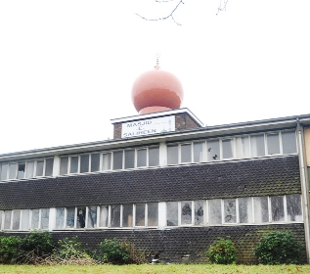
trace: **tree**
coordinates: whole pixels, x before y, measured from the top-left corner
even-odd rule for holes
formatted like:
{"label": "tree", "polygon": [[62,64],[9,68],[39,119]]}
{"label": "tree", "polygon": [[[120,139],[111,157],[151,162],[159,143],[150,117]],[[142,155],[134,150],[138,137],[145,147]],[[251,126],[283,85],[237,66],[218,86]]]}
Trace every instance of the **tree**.
{"label": "tree", "polygon": [[[176,4],[172,10],[168,15],[162,17],[154,18],[149,18],[136,13],[136,15],[143,19],[147,21],[160,21],[164,20],[171,19],[179,26],[181,26],[181,24],[175,20],[174,15],[175,12],[180,8],[181,4],[185,4],[184,1],[185,0],[179,0],[175,1],[177,2]],[[228,0],[220,0],[218,10],[216,14],[217,15],[222,11],[226,11],[226,7],[228,3]],[[153,0],[158,3],[164,3],[173,2],[176,0]]]}

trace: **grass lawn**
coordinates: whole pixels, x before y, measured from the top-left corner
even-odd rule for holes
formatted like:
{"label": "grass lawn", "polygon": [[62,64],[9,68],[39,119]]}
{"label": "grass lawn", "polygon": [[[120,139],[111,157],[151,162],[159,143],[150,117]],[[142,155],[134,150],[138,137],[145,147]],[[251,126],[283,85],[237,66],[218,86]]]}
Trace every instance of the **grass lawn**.
{"label": "grass lawn", "polygon": [[239,265],[212,265],[208,264],[192,265],[176,264],[162,265],[143,264],[145,265],[125,265],[121,266],[109,265],[85,266],[41,266],[19,265],[0,265],[0,274],[10,274],[15,273],[20,274],[29,273],[33,274],[37,273],[44,274],[68,274],[83,273],[106,274],[137,274],[141,273],[145,274],[149,274],[153,273],[162,274],[170,273],[185,274],[193,273],[194,274],[217,273],[223,274],[226,273],[276,273],[274,274],[282,273],[310,273],[310,265],[283,265],[275,266],[255,265],[251,266]]}

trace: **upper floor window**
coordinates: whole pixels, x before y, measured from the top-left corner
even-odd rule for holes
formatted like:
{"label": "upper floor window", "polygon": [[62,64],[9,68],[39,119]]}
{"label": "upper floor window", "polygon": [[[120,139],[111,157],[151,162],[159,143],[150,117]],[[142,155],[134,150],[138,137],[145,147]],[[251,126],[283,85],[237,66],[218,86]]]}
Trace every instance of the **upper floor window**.
{"label": "upper floor window", "polygon": [[53,175],[53,171],[54,159],[52,158],[48,158],[44,159],[41,159],[25,161],[13,162],[0,164],[0,180],[20,179],[37,177],[42,176],[51,176]]}
{"label": "upper floor window", "polygon": [[210,161],[239,158],[259,157],[259,156],[283,154],[296,153],[297,151],[295,133],[294,131],[285,131],[283,132],[274,132],[263,134],[249,135],[225,138],[211,139],[186,143],[172,144],[167,144],[167,164],[174,164],[195,162]]}
{"label": "upper floor window", "polygon": [[60,164],[60,174],[78,173],[99,171],[100,169],[100,154],[98,153],[95,153],[91,154],[84,154],[80,155],[72,156],[61,157]]}

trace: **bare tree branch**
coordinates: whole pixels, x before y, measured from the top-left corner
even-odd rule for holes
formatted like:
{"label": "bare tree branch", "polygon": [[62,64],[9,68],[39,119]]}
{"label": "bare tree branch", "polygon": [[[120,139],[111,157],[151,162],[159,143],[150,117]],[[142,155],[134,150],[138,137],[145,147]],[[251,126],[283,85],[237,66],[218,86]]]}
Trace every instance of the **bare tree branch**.
{"label": "bare tree branch", "polygon": [[[165,20],[170,18],[179,26],[181,26],[181,24],[176,21],[173,16],[174,12],[177,10],[180,5],[180,4],[184,4],[183,0],[180,0],[173,10],[172,9],[171,13],[166,16],[153,19],[148,18],[136,13],[136,15],[143,19],[147,21],[160,21]],[[155,2],[160,3],[165,3],[175,1],[173,0],[155,0]]]}
{"label": "bare tree branch", "polygon": [[215,14],[217,15],[222,11],[226,11],[226,7],[228,3],[228,0],[220,0],[220,2],[217,13]]}

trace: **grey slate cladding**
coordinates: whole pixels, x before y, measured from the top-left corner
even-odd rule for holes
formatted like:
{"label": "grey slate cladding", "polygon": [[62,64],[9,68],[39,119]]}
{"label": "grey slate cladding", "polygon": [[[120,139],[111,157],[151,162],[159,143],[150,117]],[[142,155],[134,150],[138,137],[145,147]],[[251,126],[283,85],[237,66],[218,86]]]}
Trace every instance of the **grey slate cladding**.
{"label": "grey slate cladding", "polygon": [[[257,244],[261,236],[273,230],[289,230],[293,233],[302,245],[302,253],[301,262],[306,264],[306,255],[304,239],[304,224],[297,223],[283,225],[279,224],[267,225],[220,226],[202,227],[182,227],[162,230],[158,229],[141,229],[131,230],[125,229],[78,231],[72,231],[52,232],[55,242],[66,237],[71,238],[78,235],[78,241],[88,245],[86,246],[91,249],[96,249],[98,244],[107,238],[109,239],[118,238],[120,241],[127,240],[135,244],[136,248],[145,251],[146,255],[154,254],[158,254],[162,262],[181,262],[182,258],[185,254],[189,254],[191,262],[205,262],[206,258],[204,254],[211,244],[220,237],[230,236],[237,249],[237,263],[244,264],[250,264],[257,263],[256,259],[253,254],[253,249]],[[0,233],[0,236],[5,236],[16,235],[24,236],[24,233]]]}
{"label": "grey slate cladding", "polygon": [[73,176],[3,183],[0,184],[0,209],[21,209],[78,206],[85,205],[118,204],[149,202],[172,201],[242,197],[294,194],[301,194],[298,156],[288,156],[286,157],[253,159],[249,160],[232,162],[206,163],[150,169],[130,170],[93,174],[84,174]]}

